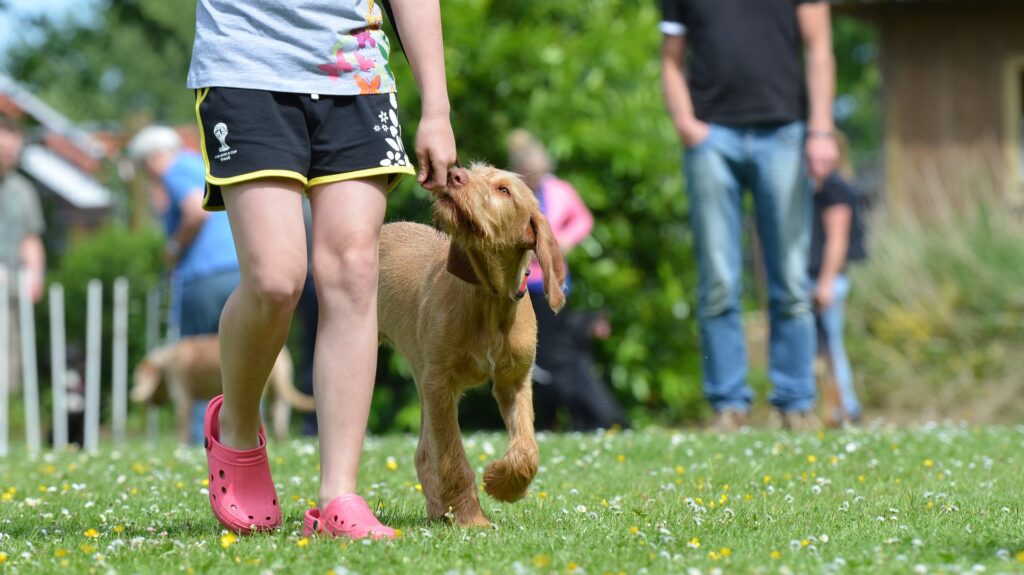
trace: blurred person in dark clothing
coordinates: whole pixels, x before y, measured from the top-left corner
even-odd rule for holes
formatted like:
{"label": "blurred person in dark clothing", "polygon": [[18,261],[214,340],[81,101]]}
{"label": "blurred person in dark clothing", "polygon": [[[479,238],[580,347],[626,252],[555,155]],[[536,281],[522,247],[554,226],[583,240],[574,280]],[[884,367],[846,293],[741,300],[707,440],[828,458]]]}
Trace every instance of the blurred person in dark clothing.
{"label": "blurred person in dark clothing", "polygon": [[744,426],[753,396],[747,381],[747,354],[741,317],[742,189],[751,189],[769,290],[770,348],[769,375],[774,387],[770,400],[788,429],[811,429],[817,426],[813,372],[814,320],[806,279],[811,223],[811,186],[807,174],[820,179],[834,170],[837,156],[832,109],[835,87],[829,3],[820,0],[663,0],[662,84],[668,111],[686,150],[684,170],[699,273],[698,314],[702,341],[704,393],[716,413],[715,429],[726,432]]}
{"label": "blurred person in dark clothing", "polygon": [[19,390],[21,382],[20,375],[21,358],[18,299],[20,272],[25,272],[29,285],[29,294],[33,303],[37,303],[43,296],[46,255],[41,236],[45,227],[37,190],[30,182],[17,171],[24,143],[23,129],[20,120],[0,113],[0,274],[6,274],[9,294],[6,302],[0,304],[7,306],[8,318],[8,365],[2,368],[8,370],[10,391]]}
{"label": "blurred person in dark clothing", "polygon": [[[557,316],[547,304],[543,292],[543,272],[535,260],[530,263],[528,286],[538,325],[538,343],[536,359],[534,397],[537,429],[550,429],[555,426],[559,408],[567,409],[572,430],[585,430],[626,424],[624,412],[603,382],[597,378],[594,369],[593,342],[595,336],[609,337],[611,327],[607,319],[600,315],[576,313],[565,307]],[[524,130],[515,130],[509,135],[508,142],[511,169],[520,174],[535,194],[564,256],[589,235],[593,227],[593,217],[571,184],[554,176],[552,162],[546,149],[533,135]],[[570,276],[566,265],[566,292],[570,284]]]}
{"label": "blurred person in dark clothing", "polygon": [[841,152],[840,169],[824,178],[815,181],[816,189],[813,204],[813,225],[809,271],[812,284],[811,292],[815,308],[815,320],[818,338],[818,354],[827,368],[825,376],[825,387],[839,397],[837,402],[825,402],[829,412],[826,416],[827,423],[834,426],[858,422],[862,415],[861,406],[854,388],[852,371],[844,343],[845,303],[851,289],[851,283],[846,271],[849,263],[862,260],[866,257],[863,229],[854,191],[848,182],[853,175],[847,158],[845,138],[838,134]]}

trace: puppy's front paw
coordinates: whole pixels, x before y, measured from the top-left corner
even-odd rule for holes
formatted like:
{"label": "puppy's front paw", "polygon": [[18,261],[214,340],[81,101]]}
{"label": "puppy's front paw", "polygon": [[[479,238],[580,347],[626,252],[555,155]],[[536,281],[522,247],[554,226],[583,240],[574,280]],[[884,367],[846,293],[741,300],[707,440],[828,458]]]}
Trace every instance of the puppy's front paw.
{"label": "puppy's front paw", "polygon": [[515,466],[506,459],[491,462],[486,468],[484,474],[484,488],[487,493],[498,500],[506,502],[515,502],[522,498],[527,492],[529,486],[536,472],[536,466],[523,465]]}

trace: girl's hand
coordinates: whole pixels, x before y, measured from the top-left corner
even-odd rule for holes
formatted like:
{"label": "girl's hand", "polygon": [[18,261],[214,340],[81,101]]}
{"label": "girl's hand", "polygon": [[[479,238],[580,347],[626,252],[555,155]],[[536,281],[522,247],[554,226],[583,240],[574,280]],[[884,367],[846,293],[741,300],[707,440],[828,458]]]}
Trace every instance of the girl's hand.
{"label": "girl's hand", "polygon": [[457,160],[456,146],[452,127],[447,114],[423,115],[417,131],[415,149],[418,161],[418,173],[417,180],[422,187],[434,192],[439,191],[447,186],[449,169]]}

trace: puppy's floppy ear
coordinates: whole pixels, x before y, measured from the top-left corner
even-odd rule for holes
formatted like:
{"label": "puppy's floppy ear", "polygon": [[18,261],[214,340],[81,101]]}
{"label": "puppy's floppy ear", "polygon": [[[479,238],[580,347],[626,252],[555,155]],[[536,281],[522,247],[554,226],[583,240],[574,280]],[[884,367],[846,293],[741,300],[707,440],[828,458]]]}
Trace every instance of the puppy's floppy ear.
{"label": "puppy's floppy ear", "polygon": [[565,270],[564,259],[547,220],[539,210],[535,209],[531,214],[530,223],[526,231],[526,240],[536,255],[543,272],[544,290],[549,305],[554,312],[559,312],[565,304],[565,296],[563,290],[565,282]]}

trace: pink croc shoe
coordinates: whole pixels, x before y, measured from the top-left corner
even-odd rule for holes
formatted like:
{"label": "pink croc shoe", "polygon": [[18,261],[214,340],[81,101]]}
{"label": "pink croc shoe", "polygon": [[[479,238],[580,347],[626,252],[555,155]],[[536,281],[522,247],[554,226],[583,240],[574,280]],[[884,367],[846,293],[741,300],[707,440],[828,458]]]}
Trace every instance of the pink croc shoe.
{"label": "pink croc shoe", "polygon": [[364,499],[355,494],[347,494],[333,499],[322,511],[318,509],[308,509],[304,516],[304,536],[322,534],[337,537],[341,536],[356,539],[371,537],[375,539],[393,539],[397,536],[395,530],[382,524],[373,513]]}
{"label": "pink croc shoe", "polygon": [[204,445],[207,455],[209,474],[209,499],[214,514],[223,526],[234,533],[247,534],[253,531],[271,530],[281,525],[282,517],[276,492],[270,471],[264,430],[261,424],[259,431],[259,447],[247,450],[235,450],[219,443],[219,413],[224,398],[221,394],[209,401],[205,416],[204,431]]}

